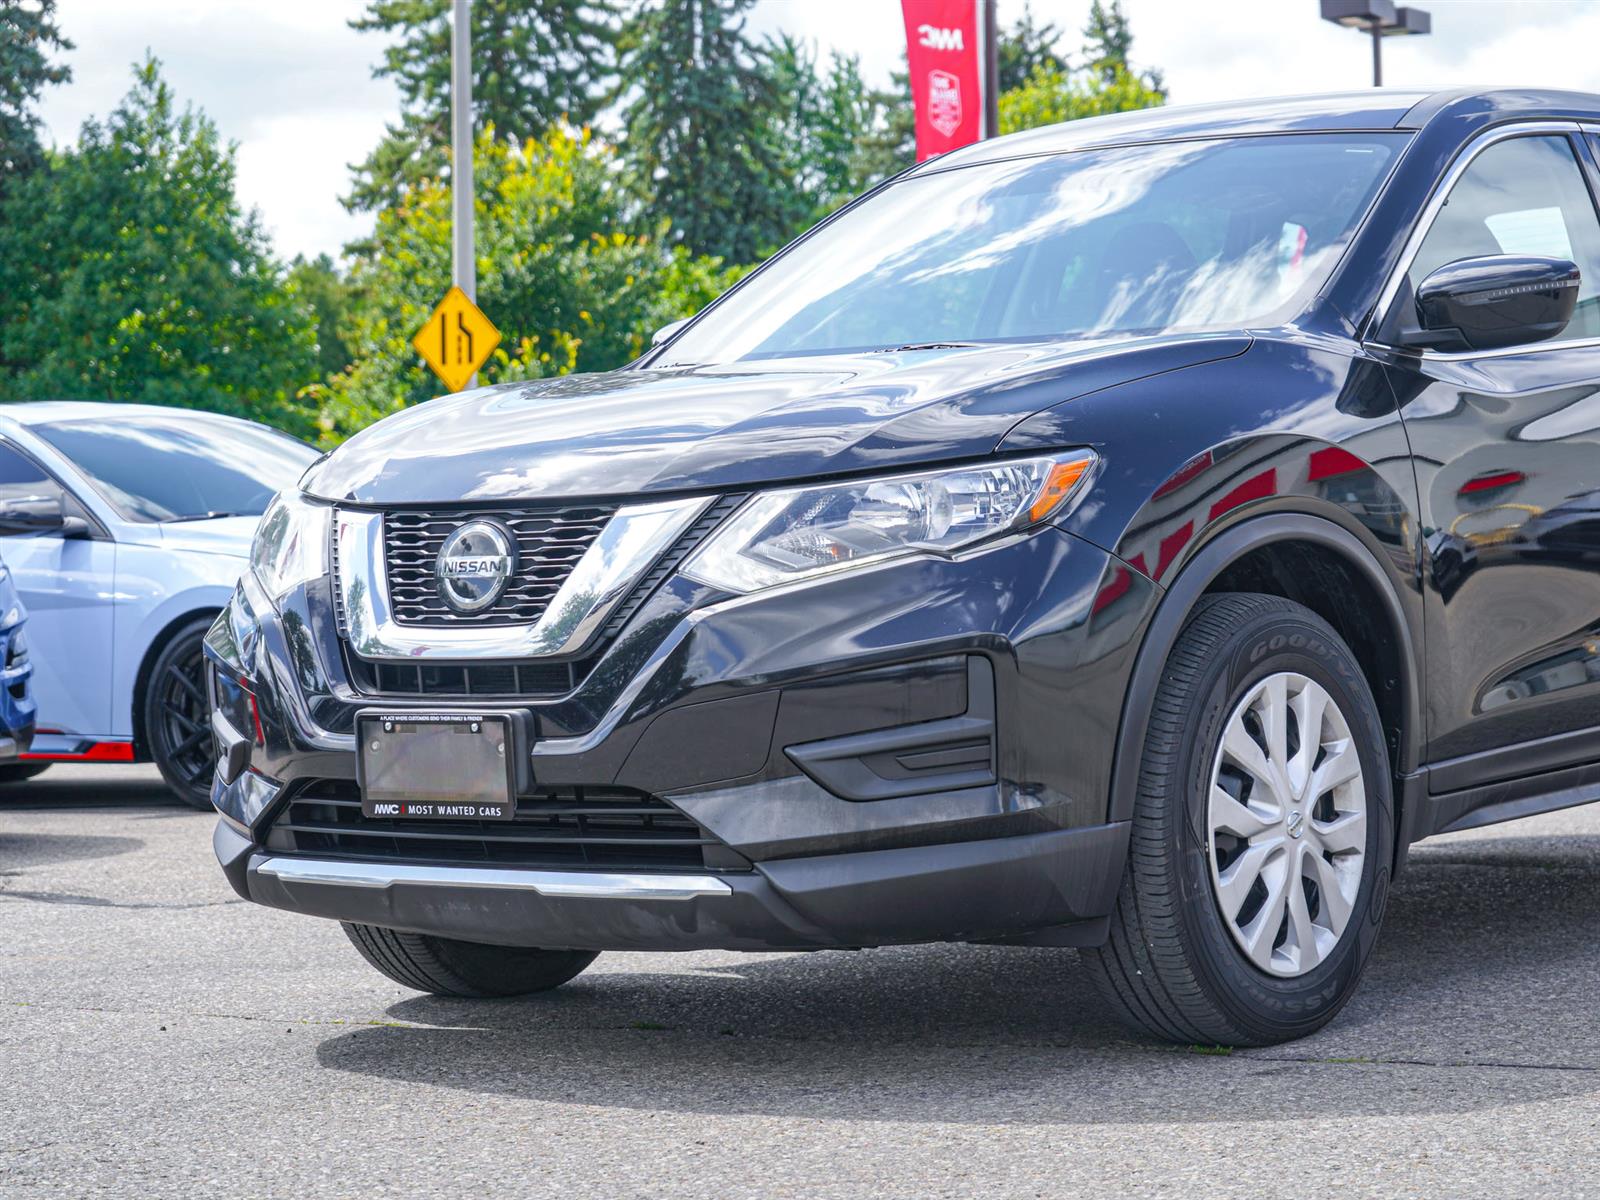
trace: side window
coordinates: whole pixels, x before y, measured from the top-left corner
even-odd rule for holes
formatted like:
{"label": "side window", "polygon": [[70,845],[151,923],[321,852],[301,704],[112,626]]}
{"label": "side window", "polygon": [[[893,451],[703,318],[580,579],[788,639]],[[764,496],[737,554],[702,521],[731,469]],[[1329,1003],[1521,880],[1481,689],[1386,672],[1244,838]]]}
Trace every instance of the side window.
{"label": "side window", "polygon": [[22,453],[4,443],[0,443],[0,532],[13,532],[28,528],[49,527],[54,516],[57,522],[63,511],[63,488]]}
{"label": "side window", "polygon": [[1501,254],[1527,254],[1568,259],[1578,264],[1582,279],[1576,312],[1559,341],[1600,337],[1600,222],[1572,145],[1564,135],[1522,136],[1493,144],[1477,156],[1455,184],[1419,250],[1408,275],[1412,294],[1429,273],[1446,264],[1464,258]]}

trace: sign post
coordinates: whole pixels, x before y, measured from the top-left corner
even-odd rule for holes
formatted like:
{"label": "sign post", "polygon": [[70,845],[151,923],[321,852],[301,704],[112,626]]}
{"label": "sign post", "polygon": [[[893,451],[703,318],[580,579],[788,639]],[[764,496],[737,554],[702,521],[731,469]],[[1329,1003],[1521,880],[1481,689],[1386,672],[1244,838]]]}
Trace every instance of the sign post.
{"label": "sign post", "polygon": [[477,372],[500,342],[501,334],[476,305],[470,0],[452,0],[451,61],[452,153],[452,286],[413,338],[413,347],[453,393],[474,385]]}
{"label": "sign post", "polygon": [[[453,0],[451,77],[452,141],[452,277],[454,286],[475,309],[476,293],[474,221],[474,193],[470,0]],[[479,361],[462,386],[472,386]]]}
{"label": "sign post", "polygon": [[996,0],[902,0],[915,116],[917,161],[996,135],[998,131],[998,41],[995,20]]}

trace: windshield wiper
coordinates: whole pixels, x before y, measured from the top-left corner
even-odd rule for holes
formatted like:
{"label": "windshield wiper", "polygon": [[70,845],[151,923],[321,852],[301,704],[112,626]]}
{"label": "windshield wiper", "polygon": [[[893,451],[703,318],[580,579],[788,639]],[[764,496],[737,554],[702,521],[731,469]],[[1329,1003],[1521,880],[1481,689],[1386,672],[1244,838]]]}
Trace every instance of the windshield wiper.
{"label": "windshield wiper", "polygon": [[930,350],[968,348],[977,348],[985,343],[966,341],[929,341],[886,347],[871,352],[874,353],[888,353]]}
{"label": "windshield wiper", "polygon": [[165,519],[160,523],[178,523],[214,519],[255,515],[246,513],[224,510],[214,510],[205,512],[180,515]]}

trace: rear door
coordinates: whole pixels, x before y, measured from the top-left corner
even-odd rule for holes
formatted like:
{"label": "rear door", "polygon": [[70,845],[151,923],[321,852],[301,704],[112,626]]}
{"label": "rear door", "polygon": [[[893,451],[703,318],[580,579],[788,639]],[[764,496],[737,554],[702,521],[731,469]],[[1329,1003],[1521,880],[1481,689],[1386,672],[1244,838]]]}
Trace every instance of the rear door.
{"label": "rear door", "polygon": [[1572,259],[1583,273],[1578,309],[1566,332],[1550,341],[1488,352],[1397,354],[1390,360],[1414,457],[1429,562],[1425,582],[1430,758],[1434,761],[1476,756],[1434,779],[1438,791],[1600,759],[1600,222],[1586,179],[1586,153],[1578,132],[1548,127],[1501,137],[1480,148],[1451,187],[1399,290],[1402,305],[1431,270],[1458,259],[1491,254],[1538,254]]}
{"label": "rear door", "polygon": [[[0,556],[10,566],[16,586],[28,611],[26,633],[34,666],[33,686],[38,706],[37,728],[91,737],[107,737],[111,731],[111,686],[116,545],[97,529],[92,536],[67,538],[56,532],[0,536]],[[60,483],[14,444],[0,440],[0,519],[15,509],[84,512]],[[43,735],[35,749],[48,750],[49,740]]]}

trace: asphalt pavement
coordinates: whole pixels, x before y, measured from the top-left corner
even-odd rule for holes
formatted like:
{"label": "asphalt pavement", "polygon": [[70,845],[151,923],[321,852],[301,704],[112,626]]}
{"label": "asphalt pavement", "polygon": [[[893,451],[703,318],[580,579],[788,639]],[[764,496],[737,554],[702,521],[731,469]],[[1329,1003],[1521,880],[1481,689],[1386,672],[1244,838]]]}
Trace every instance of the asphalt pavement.
{"label": "asphalt pavement", "polygon": [[241,903],[216,871],[209,847],[212,818],[168,802],[148,768],[61,768],[0,793],[0,1196],[690,1197],[1439,1196],[1600,1196],[1600,809],[1581,809],[1422,844],[1390,902],[1385,933],[1361,992],[1330,1030],[1289,1047],[1221,1054],[1134,1039],[1108,1018],[1074,951],[952,946],[811,954],[608,955],[560,991],[531,1001],[447,1002],[402,990],[364,965],[336,925]]}

